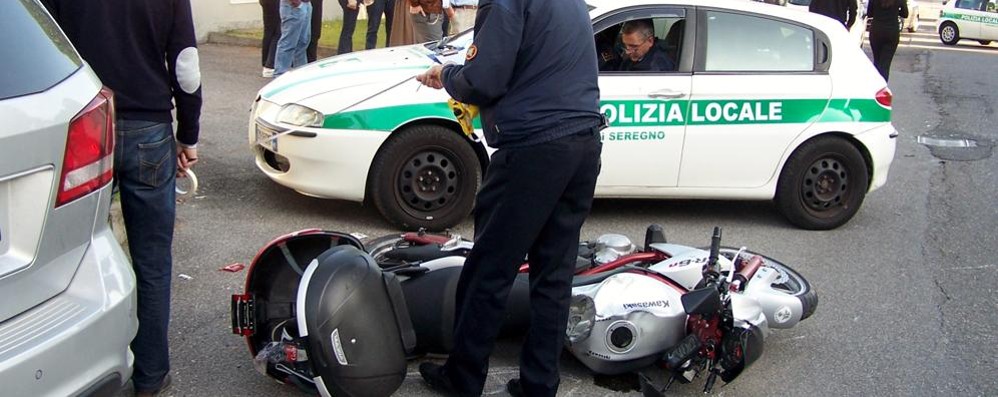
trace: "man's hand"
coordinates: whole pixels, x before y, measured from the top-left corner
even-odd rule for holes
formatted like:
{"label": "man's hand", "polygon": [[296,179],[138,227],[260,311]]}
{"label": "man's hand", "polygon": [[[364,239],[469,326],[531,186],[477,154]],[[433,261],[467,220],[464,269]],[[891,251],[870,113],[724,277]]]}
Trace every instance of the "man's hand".
{"label": "man's hand", "polygon": [[448,8],[444,8],[444,10],[446,14],[449,19],[453,19],[454,18],[456,13],[453,7],[446,7]]}
{"label": "man's hand", "polygon": [[410,6],[409,9],[410,14],[420,14],[424,16],[426,15],[423,10],[421,6]]}
{"label": "man's hand", "polygon": [[441,73],[444,65],[434,65],[421,75],[416,76],[416,80],[425,85],[426,86],[436,89],[443,89],[443,84],[441,78]]}
{"label": "man's hand", "polygon": [[289,3],[292,7],[297,8],[301,5],[302,1],[303,0],[289,0]]}
{"label": "man's hand", "polygon": [[357,0],[347,0],[347,7],[351,9],[355,10],[359,7],[358,6]]}
{"label": "man's hand", "polygon": [[177,177],[186,177],[186,171],[198,161],[196,148],[191,148],[178,145],[177,148],[177,155],[178,163]]}

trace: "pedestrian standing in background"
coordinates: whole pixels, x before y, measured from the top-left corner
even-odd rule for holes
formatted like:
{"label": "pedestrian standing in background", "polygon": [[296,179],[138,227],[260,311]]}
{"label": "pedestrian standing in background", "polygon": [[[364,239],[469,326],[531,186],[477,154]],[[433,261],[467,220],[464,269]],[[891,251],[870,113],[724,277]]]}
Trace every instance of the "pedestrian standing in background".
{"label": "pedestrian standing in background", "polygon": [[275,56],[279,39],[281,35],[280,0],[258,0],[262,9],[263,25],[263,36],[261,45],[262,59],[262,77],[273,78],[275,63]]}
{"label": "pedestrian standing in background", "polygon": [[[368,24],[365,49],[374,49],[377,45],[377,35],[380,28],[382,15],[384,15],[385,21],[385,27],[386,35],[385,46],[388,46],[392,33],[394,18],[396,0],[375,0],[367,7],[368,15]],[[406,2],[403,0],[399,0],[400,3]]]}
{"label": "pedestrian standing in background", "polygon": [[310,0],[281,0],[280,12],[281,16],[281,36],[278,44],[275,62],[275,77],[279,76],[294,67],[300,67],[307,63],[306,51],[310,41],[311,5]]}
{"label": "pedestrian standing in background", "polygon": [[478,13],[473,42],[467,50],[464,65],[434,65],[416,79],[431,88],[444,88],[455,100],[480,107],[482,127],[488,145],[496,148],[475,200],[475,244],[464,263],[456,289],[452,351],[443,365],[423,361],[418,370],[430,387],[449,396],[481,396],[488,372],[489,360],[502,321],[509,292],[524,258],[529,260],[530,324],[520,355],[519,378],[508,381],[507,390],[512,396],[555,397],[560,382],[559,360],[563,350],[580,230],[591,208],[601,155],[600,129],[604,123],[599,110],[598,69],[593,30],[586,4],[581,0],[522,0],[497,2],[485,1]]}
{"label": "pedestrian standing in background", "polygon": [[[131,379],[137,397],[153,396],[165,390],[171,384],[168,336],[172,271],[172,245],[174,233],[176,200],[175,180],[197,162],[202,96],[198,54],[190,0],[43,0],[44,4],[83,57],[105,85],[113,90],[115,111],[114,179],[119,192],[129,252],[136,279],[138,331],[130,346],[135,360]],[[177,126],[174,134],[172,111],[175,107]]]}
{"label": "pedestrian standing in background", "polygon": [[478,7],[478,0],[442,0],[445,13],[449,20],[450,25],[448,34],[456,34],[464,31],[473,28]]}
{"label": "pedestrian standing in background", "polygon": [[857,4],[856,0],[812,0],[808,7],[810,12],[820,14],[836,20],[843,24],[847,30],[850,29],[857,19]]}
{"label": "pedestrian standing in background", "polygon": [[413,23],[414,39],[416,43],[421,43],[440,40],[443,36],[441,24],[443,20],[443,15],[442,0],[408,0],[410,6],[409,11]]}
{"label": "pedestrian standing in background", "polygon": [[409,12],[410,8],[410,4],[408,0],[395,0],[395,5],[393,13],[393,20],[388,40],[388,45],[393,46],[410,45],[415,43],[413,22]]}
{"label": "pedestrian standing in background", "polygon": [[357,0],[339,0],[339,4],[342,10],[343,14],[342,26],[337,48],[337,54],[345,54],[353,51],[353,35],[355,30],[359,9],[359,5]]}
{"label": "pedestrian standing in background", "polygon": [[872,19],[869,38],[873,57],[873,63],[885,80],[889,80],[890,67],[900,39],[900,24],[899,17],[903,19],[908,17],[909,11],[905,0],[870,0],[867,7],[867,16]]}
{"label": "pedestrian standing in background", "polygon": [[312,9],[310,23],[310,40],[306,52],[306,58],[309,63],[314,62],[317,58],[317,49],[319,40],[321,36],[323,19],[322,10],[323,0],[311,0]]}

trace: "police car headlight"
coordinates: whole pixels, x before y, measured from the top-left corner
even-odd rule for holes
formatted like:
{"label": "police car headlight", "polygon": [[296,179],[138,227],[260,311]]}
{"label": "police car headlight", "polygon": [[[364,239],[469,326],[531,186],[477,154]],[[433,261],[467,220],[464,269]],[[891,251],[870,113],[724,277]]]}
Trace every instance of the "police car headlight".
{"label": "police car headlight", "polygon": [[283,107],[279,113],[277,119],[278,122],[297,126],[310,127],[321,127],[324,119],[323,114],[310,108],[296,104],[288,104]]}
{"label": "police car headlight", "polygon": [[589,337],[595,323],[596,312],[594,303],[592,298],[586,295],[577,295],[572,297],[572,299],[569,310],[569,315],[566,334],[567,339],[572,343],[576,343],[585,340]]}

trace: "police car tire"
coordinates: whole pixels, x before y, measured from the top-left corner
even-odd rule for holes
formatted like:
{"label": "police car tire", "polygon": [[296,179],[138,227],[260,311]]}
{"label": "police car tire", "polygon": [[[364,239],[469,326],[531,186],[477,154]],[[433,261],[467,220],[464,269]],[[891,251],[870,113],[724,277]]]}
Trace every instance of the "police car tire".
{"label": "police car tire", "polygon": [[[960,39],[958,27],[954,23],[946,21],[939,28],[939,36],[942,43],[948,45],[956,45]],[[950,32],[952,35],[948,41],[946,37],[950,35]]]}
{"label": "police car tire", "polygon": [[[778,182],[775,202],[778,210],[791,223],[803,229],[816,230],[829,230],[845,224],[855,215],[864,200],[869,184],[868,168],[863,156],[857,148],[844,139],[832,136],[820,136],[805,142],[790,156],[783,169]],[[822,191],[819,187],[824,181],[831,185],[827,191]]]}
{"label": "police car tire", "polygon": [[[373,161],[368,181],[369,197],[381,214],[390,222],[407,230],[423,228],[433,231],[443,230],[459,223],[470,214],[482,177],[481,166],[473,149],[467,140],[454,131],[441,126],[431,125],[417,125],[394,133],[384,143]],[[435,182],[420,184],[419,176]]]}

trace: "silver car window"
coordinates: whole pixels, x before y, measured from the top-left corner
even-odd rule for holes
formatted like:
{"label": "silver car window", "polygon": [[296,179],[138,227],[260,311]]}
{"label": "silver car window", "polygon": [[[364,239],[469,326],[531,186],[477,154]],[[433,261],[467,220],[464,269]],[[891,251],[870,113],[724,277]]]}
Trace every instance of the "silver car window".
{"label": "silver car window", "polygon": [[6,38],[0,46],[0,79],[0,99],[22,96],[43,91],[57,84],[81,67],[82,61],[60,29],[41,5],[33,0],[0,0],[0,37]]}

